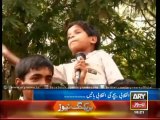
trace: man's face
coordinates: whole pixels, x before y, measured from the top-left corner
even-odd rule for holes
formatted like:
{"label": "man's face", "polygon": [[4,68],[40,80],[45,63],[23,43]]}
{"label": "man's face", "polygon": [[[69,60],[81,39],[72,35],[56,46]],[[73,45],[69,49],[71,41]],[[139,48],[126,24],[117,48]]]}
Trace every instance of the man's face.
{"label": "man's face", "polygon": [[84,52],[89,52],[92,44],[93,43],[95,43],[95,41],[93,42],[93,38],[92,36],[88,36],[88,35],[81,27],[77,25],[74,25],[68,29],[67,35],[68,41],[68,45],[73,54],[77,53],[75,52],[81,52],[79,51]]}
{"label": "man's face", "polygon": [[[32,86],[35,85],[42,85],[49,84],[51,82],[52,78],[52,71],[50,71],[47,67],[43,67],[36,70],[37,69],[30,69],[30,70],[25,76],[24,80],[22,80],[18,78],[16,78],[16,85],[27,85],[25,86],[29,85],[27,86],[32,85]],[[25,89],[27,90],[22,90],[23,92],[24,100],[32,100],[33,98],[33,90],[29,90]]]}

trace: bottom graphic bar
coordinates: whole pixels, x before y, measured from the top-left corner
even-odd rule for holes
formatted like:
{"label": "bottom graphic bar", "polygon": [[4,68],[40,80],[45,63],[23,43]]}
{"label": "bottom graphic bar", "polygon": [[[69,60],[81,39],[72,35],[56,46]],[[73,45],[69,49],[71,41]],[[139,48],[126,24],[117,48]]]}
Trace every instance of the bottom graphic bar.
{"label": "bottom graphic bar", "polygon": [[37,119],[45,119],[68,118],[68,119],[73,118],[79,118],[84,117],[82,118],[102,119],[119,118],[123,119],[130,118],[135,119],[139,118],[150,119],[155,118],[160,119],[160,102],[158,101],[148,101],[148,110],[131,110],[130,107],[130,101],[1,101],[0,104],[1,108],[0,117],[2,119],[30,119],[28,118]]}

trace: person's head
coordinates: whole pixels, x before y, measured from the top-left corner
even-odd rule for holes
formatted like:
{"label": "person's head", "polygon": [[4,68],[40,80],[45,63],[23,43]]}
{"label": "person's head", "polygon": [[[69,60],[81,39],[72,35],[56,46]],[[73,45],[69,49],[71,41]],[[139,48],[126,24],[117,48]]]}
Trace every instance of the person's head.
{"label": "person's head", "polygon": [[[15,70],[16,79],[15,81],[16,85],[20,86],[22,85],[27,86],[32,85],[30,86],[38,85],[42,85],[49,84],[51,82],[53,74],[53,69],[54,69],[52,64],[48,59],[41,55],[35,55],[31,56],[21,59],[19,63],[16,65]],[[22,90],[24,99],[27,100],[31,100],[33,99],[33,95],[32,90],[27,90],[27,87],[26,90]]]}
{"label": "person's head", "polygon": [[77,53],[78,52],[84,52],[88,53],[94,50],[97,50],[100,44],[100,36],[96,29],[92,26],[87,23],[88,22],[82,21],[76,21],[71,23],[70,23],[67,28],[67,33],[68,45],[73,55]]}

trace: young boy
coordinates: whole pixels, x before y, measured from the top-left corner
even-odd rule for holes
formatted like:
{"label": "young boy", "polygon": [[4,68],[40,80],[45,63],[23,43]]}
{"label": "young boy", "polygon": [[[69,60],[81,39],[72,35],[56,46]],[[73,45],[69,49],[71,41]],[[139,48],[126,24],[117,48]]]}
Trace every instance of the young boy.
{"label": "young boy", "polygon": [[50,83],[52,79],[53,73],[53,66],[51,62],[43,56],[39,55],[35,55],[31,56],[21,59],[17,65],[16,63],[15,71],[16,75],[16,79],[15,81],[16,85],[22,87],[23,85],[25,89],[22,89],[23,95],[23,99],[26,100],[33,100],[33,90],[31,89],[29,89],[29,87],[33,87],[37,85],[45,85]]}
{"label": "young boy", "polygon": [[63,79],[63,80],[67,81],[68,84],[72,84],[76,83],[75,78],[75,71],[80,70],[81,72],[80,76],[80,80],[77,82],[80,84],[105,84],[109,85],[115,82],[115,81],[124,79],[118,68],[113,60],[109,54],[102,50],[97,50],[99,46],[100,42],[100,37],[98,33],[92,26],[87,23],[83,21],[76,21],[74,22],[69,24],[67,31],[68,45],[73,55],[74,55],[79,52],[83,52],[86,56],[86,60],[79,60],[72,63],[64,64],[58,65],[60,66],[55,66],[54,75],[54,79],[59,78]]}
{"label": "young boy", "polygon": [[[58,79],[63,80],[69,84],[89,84],[104,84],[109,85],[115,82],[115,81],[124,79],[118,68],[110,55],[103,50],[98,50],[98,49],[100,42],[100,37],[98,33],[92,26],[87,23],[83,21],[76,21],[74,22],[69,24],[67,31],[68,45],[73,55],[74,55],[79,52],[83,52],[86,56],[86,60],[83,59],[75,61],[71,63],[63,64],[57,65],[59,66],[54,66],[54,69],[53,82]],[[19,60],[10,52],[4,47],[4,51],[3,55],[10,59],[7,54],[12,54],[14,59],[12,59],[13,63],[17,63]],[[76,70],[80,70],[80,80],[76,82],[75,75],[75,71],[78,71]]]}

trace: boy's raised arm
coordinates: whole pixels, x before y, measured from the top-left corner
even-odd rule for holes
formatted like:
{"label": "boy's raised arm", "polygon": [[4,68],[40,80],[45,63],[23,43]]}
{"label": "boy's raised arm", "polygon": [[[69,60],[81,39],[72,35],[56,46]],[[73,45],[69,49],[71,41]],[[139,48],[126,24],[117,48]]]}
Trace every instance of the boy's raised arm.
{"label": "boy's raised arm", "polygon": [[20,60],[20,58],[19,58],[14,54],[3,44],[2,45],[2,55],[10,62],[14,65],[16,65]]}

